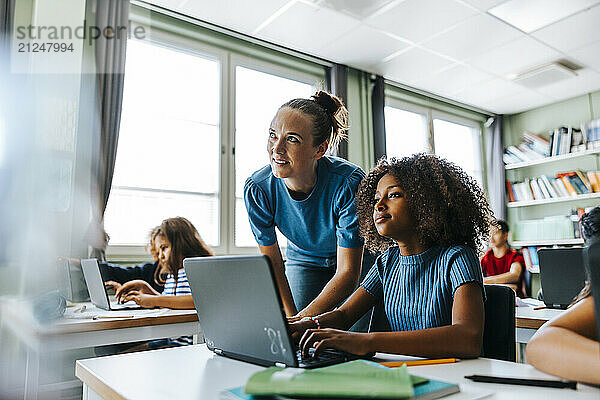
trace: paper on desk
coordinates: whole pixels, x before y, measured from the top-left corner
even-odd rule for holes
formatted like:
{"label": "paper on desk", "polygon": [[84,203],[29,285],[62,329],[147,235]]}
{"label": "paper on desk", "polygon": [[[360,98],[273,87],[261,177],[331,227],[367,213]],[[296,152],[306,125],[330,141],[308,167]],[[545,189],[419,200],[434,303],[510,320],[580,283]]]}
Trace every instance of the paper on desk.
{"label": "paper on desk", "polygon": [[515,300],[515,305],[518,307],[533,307],[542,306],[545,304],[541,301],[536,299],[531,298],[523,299],[516,297]]}

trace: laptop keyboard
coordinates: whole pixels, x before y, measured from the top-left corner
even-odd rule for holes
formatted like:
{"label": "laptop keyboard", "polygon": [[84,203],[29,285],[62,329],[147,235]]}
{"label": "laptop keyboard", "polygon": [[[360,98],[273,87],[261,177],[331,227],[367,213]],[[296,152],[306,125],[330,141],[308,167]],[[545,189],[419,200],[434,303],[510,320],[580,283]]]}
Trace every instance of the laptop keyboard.
{"label": "laptop keyboard", "polygon": [[296,354],[297,358],[299,364],[304,365],[313,365],[322,364],[334,361],[344,361],[348,358],[346,353],[333,349],[326,349],[322,351],[316,356],[318,357],[313,357],[314,352],[315,348],[310,348],[308,356],[303,356],[300,350],[297,350]]}

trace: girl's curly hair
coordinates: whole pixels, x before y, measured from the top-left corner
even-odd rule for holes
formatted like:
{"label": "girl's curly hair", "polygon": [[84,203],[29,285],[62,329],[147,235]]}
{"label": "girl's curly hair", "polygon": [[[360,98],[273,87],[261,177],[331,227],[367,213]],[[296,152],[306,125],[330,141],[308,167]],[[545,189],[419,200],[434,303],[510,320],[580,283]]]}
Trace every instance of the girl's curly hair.
{"label": "girl's curly hair", "polygon": [[361,182],[357,194],[356,202],[361,234],[365,240],[366,247],[372,251],[384,251],[396,244],[393,240],[378,234],[373,219],[374,199],[378,181],[388,173],[397,179],[408,203],[408,212],[415,226],[420,243],[427,247],[438,245],[448,246],[457,245],[466,245],[481,252],[485,241],[488,237],[490,224],[493,220],[491,211],[483,191],[475,180],[456,165],[435,155],[421,153],[399,159],[395,158],[387,160],[383,157]]}

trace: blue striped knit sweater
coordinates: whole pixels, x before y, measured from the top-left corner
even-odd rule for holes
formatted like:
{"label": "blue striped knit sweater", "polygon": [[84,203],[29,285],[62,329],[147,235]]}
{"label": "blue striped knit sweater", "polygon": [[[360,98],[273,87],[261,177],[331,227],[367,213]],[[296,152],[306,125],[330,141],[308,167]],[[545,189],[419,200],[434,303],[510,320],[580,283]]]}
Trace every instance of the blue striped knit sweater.
{"label": "blue striped knit sweater", "polygon": [[462,285],[471,282],[478,282],[483,290],[483,279],[478,257],[472,248],[464,246],[443,247],[435,246],[418,255],[402,256],[398,247],[392,247],[379,256],[361,284],[364,289],[378,300],[383,299],[386,315],[393,331],[403,331],[423,329],[450,325],[454,292]]}

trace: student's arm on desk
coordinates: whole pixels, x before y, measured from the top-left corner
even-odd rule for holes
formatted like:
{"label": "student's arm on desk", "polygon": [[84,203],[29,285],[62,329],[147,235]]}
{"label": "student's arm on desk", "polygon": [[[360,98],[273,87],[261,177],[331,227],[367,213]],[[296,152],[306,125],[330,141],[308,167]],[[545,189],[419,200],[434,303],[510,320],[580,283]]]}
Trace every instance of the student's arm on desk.
{"label": "student's arm on desk", "polygon": [[[312,321],[303,321],[295,330],[299,332],[306,329],[302,338],[300,342],[300,348],[307,352],[310,347],[315,347],[317,353],[324,348],[334,348],[356,354],[365,354],[373,352],[380,352],[425,357],[449,357],[472,358],[479,357],[483,335],[484,309],[481,288],[478,283],[472,282],[461,286],[455,291],[452,310],[452,324],[447,326],[413,331],[395,332],[354,333],[333,329],[307,329]],[[356,317],[357,313],[353,308],[363,312],[369,311],[366,306],[372,306],[375,301],[369,293],[361,287],[353,294],[351,298],[338,309],[317,317],[322,327],[332,327],[347,329],[350,322]],[[371,299],[369,303],[366,296]],[[360,304],[366,301],[366,305]]]}
{"label": "student's arm on desk", "polygon": [[528,363],[545,372],[567,379],[596,384],[600,384],[600,344],[598,340],[598,334],[595,323],[594,304],[593,299],[590,295],[565,312],[545,324],[540,328],[529,342],[526,349],[526,355]]}
{"label": "student's arm on desk", "polygon": [[166,295],[167,296],[141,293],[138,291],[129,291],[123,298],[124,301],[132,301],[144,308],[156,308],[154,307],[177,309],[194,309],[193,299],[191,295],[182,295],[178,296]]}
{"label": "student's arm on desk", "polygon": [[523,271],[523,266],[518,262],[513,262],[509,271],[505,273],[491,276],[484,277],[484,284],[513,284],[518,283],[520,278]]}

